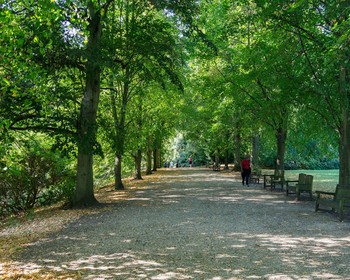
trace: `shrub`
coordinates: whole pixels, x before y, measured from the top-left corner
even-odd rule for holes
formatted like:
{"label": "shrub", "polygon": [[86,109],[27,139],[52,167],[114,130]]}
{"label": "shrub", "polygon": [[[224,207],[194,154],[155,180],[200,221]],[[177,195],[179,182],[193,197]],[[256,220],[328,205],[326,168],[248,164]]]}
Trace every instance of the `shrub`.
{"label": "shrub", "polygon": [[330,160],[324,159],[320,160],[314,159],[306,159],[302,161],[286,161],[285,164],[285,169],[288,170],[304,169],[315,170],[340,169],[339,168],[339,160],[337,159],[328,159]]}
{"label": "shrub", "polygon": [[51,152],[43,149],[39,151],[34,149],[26,152],[20,155],[4,169],[0,176],[0,216],[7,215],[30,209],[36,206],[46,205],[63,200],[69,200],[74,190],[74,179],[72,171],[66,167],[66,160]]}

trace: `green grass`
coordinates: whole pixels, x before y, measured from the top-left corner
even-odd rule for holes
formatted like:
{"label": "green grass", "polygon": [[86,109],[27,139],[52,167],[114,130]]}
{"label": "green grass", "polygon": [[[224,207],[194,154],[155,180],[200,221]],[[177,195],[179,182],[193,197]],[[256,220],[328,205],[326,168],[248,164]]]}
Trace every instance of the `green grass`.
{"label": "green grass", "polygon": [[[309,174],[314,176],[313,183],[313,189],[314,191],[318,190],[327,191],[335,191],[336,186],[338,182],[339,176],[339,171],[340,170],[337,169],[333,170],[286,170],[285,172],[285,176],[287,180],[297,180],[298,178],[298,174],[301,173]],[[274,173],[270,170],[269,174],[270,173]]]}

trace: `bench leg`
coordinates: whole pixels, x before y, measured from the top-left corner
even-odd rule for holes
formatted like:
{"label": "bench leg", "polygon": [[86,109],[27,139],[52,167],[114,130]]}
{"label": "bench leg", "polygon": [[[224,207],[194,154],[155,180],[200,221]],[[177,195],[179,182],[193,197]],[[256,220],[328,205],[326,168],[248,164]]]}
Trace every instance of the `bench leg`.
{"label": "bench leg", "polygon": [[344,207],[343,202],[344,201],[340,200],[339,205],[339,218],[340,222],[342,222],[344,218]]}
{"label": "bench leg", "polygon": [[319,204],[317,200],[316,199],[315,206],[315,211],[316,213],[319,209]]}

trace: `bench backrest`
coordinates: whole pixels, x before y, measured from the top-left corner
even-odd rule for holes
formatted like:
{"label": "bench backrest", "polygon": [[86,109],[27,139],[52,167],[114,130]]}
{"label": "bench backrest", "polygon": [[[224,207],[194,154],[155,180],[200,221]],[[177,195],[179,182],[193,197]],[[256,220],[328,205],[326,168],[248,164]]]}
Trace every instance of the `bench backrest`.
{"label": "bench backrest", "polygon": [[283,184],[285,180],[284,175],[284,171],[283,171],[279,169],[275,169],[274,171],[273,180],[282,182]]}
{"label": "bench backrest", "polygon": [[312,189],[313,183],[313,176],[311,175],[306,175],[305,180],[305,186],[308,188]]}
{"label": "bench backrest", "polygon": [[251,173],[251,175],[260,176],[262,175],[262,173],[261,169],[253,169]]}
{"label": "bench backrest", "polygon": [[303,174],[299,174],[299,179],[300,181],[298,183],[298,189],[304,191],[312,191],[313,183],[313,176],[311,175]]}
{"label": "bench backrest", "polygon": [[336,188],[335,199],[339,200],[340,199],[344,199],[350,201],[350,186],[341,186],[338,184]]}
{"label": "bench backrest", "polygon": [[305,182],[306,176],[307,175],[303,173],[299,173],[298,180],[298,184],[304,184]]}
{"label": "bench backrest", "polygon": [[278,169],[275,169],[274,172],[274,176],[279,177],[283,176],[282,175],[282,170]]}

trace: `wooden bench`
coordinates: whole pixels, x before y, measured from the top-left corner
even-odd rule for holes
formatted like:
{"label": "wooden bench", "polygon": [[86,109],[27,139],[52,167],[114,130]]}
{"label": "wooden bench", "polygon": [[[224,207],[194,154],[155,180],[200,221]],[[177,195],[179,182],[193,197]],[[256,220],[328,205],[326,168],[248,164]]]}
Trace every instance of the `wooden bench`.
{"label": "wooden bench", "polygon": [[285,181],[284,177],[281,173],[281,170],[275,170],[273,175],[263,175],[264,179],[264,188],[270,187],[271,189],[271,191],[276,188],[277,185],[280,185],[282,191],[284,186]]}
{"label": "wooden bench", "polygon": [[250,183],[259,184],[260,182],[261,176],[262,178],[261,170],[255,170],[254,172],[253,170],[249,178],[250,182]]}
{"label": "wooden bench", "polygon": [[300,198],[301,193],[308,193],[310,196],[311,201],[312,199],[313,180],[313,176],[302,173],[300,173],[297,181],[287,180],[286,183],[286,195],[292,194],[296,194],[297,200],[301,199]]}
{"label": "wooden bench", "polygon": [[214,162],[208,162],[206,165],[206,167],[213,170],[214,171],[220,171],[220,164],[218,164]]}
{"label": "wooden bench", "polygon": [[215,163],[214,161],[213,165],[212,169],[213,167],[213,171],[220,171],[221,165],[220,167],[220,163]]}
{"label": "wooden bench", "polygon": [[270,177],[274,175],[272,174],[265,174],[261,175],[263,176],[263,185],[264,189],[268,187],[270,187],[270,182],[269,184],[270,180]]}
{"label": "wooden bench", "polygon": [[346,208],[350,208],[350,186],[340,186],[339,183],[336,187],[336,188],[335,192],[316,191],[316,195],[315,212],[322,209],[320,209],[320,205],[323,205],[331,208],[333,212],[334,211],[337,211],[339,215],[339,220],[343,222],[344,216],[344,209]]}

